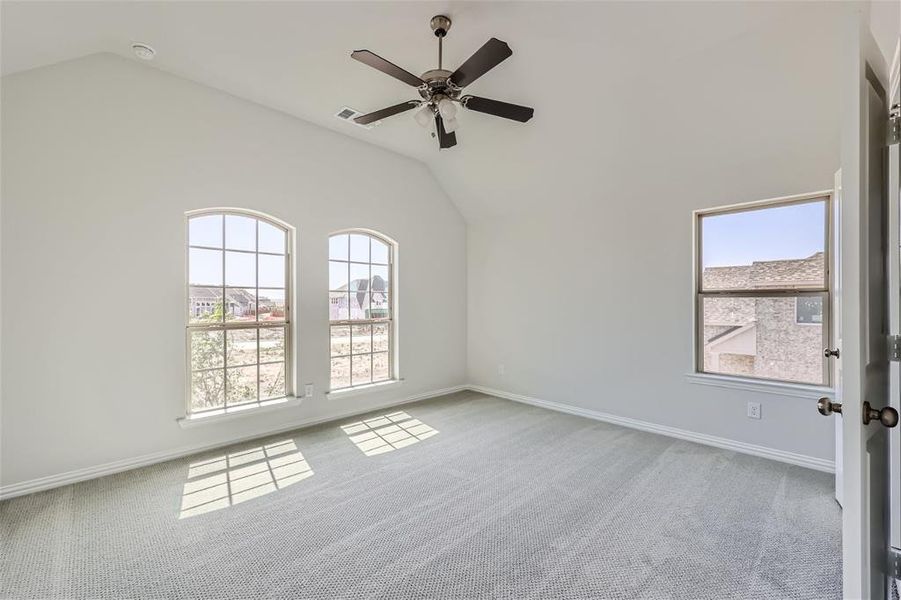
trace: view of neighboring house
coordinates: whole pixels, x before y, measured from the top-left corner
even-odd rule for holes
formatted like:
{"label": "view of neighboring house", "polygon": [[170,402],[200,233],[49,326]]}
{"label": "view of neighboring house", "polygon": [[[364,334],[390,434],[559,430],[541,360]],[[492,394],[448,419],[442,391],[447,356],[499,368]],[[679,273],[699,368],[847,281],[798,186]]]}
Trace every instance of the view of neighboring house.
{"label": "view of neighboring house", "polygon": [[[812,296],[751,298],[725,297],[706,297],[703,301],[703,371],[768,378],[819,384],[823,382],[823,304],[821,295]],[[821,287],[824,279],[824,253],[818,252],[805,259],[766,261],[759,261],[746,265],[706,268],[703,273],[704,290],[752,289],[761,290],[794,287]]]}
{"label": "view of neighboring house", "polygon": [[[369,289],[369,279],[353,279],[349,285],[344,285],[330,293],[330,320],[363,319],[372,319],[385,318],[389,317],[388,304],[388,282],[380,276],[376,275],[371,279],[371,289]],[[350,292],[341,294],[337,292]]]}
{"label": "view of neighboring house", "polygon": [[[228,318],[235,320],[253,320],[259,304],[260,318],[284,319],[284,301],[270,298],[260,293],[258,300],[252,289],[228,288],[224,305]],[[195,318],[200,318],[215,313],[223,305],[221,288],[201,287],[191,286],[189,293],[189,304],[191,316]]]}

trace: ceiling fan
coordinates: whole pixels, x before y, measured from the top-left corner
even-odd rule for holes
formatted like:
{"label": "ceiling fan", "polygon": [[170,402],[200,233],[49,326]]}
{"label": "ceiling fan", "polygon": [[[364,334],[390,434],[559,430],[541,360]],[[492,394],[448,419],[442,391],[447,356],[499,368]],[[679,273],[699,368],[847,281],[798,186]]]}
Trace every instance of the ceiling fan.
{"label": "ceiling fan", "polygon": [[456,146],[457,112],[456,103],[467,109],[526,123],[532,117],[535,109],[472,95],[461,95],[462,89],[472,83],[511,55],[512,51],[505,42],[492,38],[453,72],[442,69],[443,40],[451,26],[451,20],[447,16],[439,15],[431,19],[430,26],[438,40],[438,68],[427,71],[418,77],[368,50],[353,51],[350,57],[416,88],[423,100],[411,100],[357,117],[353,120],[360,125],[366,125],[411,109],[420,108],[414,119],[425,128],[434,122],[440,149]]}

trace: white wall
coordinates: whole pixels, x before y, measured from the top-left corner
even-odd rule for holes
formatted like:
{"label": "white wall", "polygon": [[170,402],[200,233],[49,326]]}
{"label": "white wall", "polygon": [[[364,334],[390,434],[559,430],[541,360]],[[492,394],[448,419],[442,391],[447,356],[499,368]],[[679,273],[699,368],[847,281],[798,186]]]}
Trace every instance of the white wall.
{"label": "white wall", "polygon": [[[831,188],[839,164],[838,35],[839,11],[811,11],[792,22],[774,22],[677,62],[661,57],[661,68],[609,86],[607,94],[621,99],[616,109],[599,116],[611,124],[604,132],[591,129],[596,117],[584,117],[583,135],[570,131],[571,148],[562,147],[547,177],[553,178],[554,188],[537,209],[533,197],[524,198],[528,211],[470,222],[468,233],[468,371],[471,384],[826,460],[833,460],[833,423],[817,414],[813,400],[696,385],[684,376],[692,370],[692,210]],[[762,402],[762,420],[746,418],[746,401]]]}
{"label": "white wall", "polygon": [[[111,55],[97,55],[4,78],[2,93],[2,340],[2,480],[3,486],[138,456],[225,441],[464,383],[466,320],[465,227],[462,218],[422,164],[205,87]],[[175,421],[184,411],[184,211],[215,206],[245,207],[270,214],[297,227],[297,383],[314,383],[318,394],[294,409],[184,430]],[[401,388],[342,400],[325,400],[329,372],[327,317],[327,235],[348,226],[380,230],[398,242]]]}

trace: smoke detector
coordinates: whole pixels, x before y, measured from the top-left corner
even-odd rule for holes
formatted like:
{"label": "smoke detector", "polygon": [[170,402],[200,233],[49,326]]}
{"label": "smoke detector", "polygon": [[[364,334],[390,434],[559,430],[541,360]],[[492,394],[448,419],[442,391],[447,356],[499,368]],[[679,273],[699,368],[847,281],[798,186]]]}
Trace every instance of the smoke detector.
{"label": "smoke detector", "polygon": [[150,46],[146,44],[142,43],[133,43],[131,47],[136,57],[142,60],[149,61],[153,59],[155,55],[155,50]]}

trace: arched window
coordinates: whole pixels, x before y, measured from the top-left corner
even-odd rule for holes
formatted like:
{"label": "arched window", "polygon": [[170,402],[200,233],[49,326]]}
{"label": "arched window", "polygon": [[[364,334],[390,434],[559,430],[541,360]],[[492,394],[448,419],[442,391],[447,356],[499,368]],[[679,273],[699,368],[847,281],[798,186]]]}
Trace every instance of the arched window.
{"label": "arched window", "polygon": [[243,407],[285,397],[290,394],[290,321],[291,229],[273,219],[256,213],[233,210],[188,212],[187,340],[189,365],[188,380],[188,413],[219,411],[238,406]]}
{"label": "arched window", "polygon": [[363,231],[348,231],[332,235],[329,240],[329,286],[330,348],[331,364],[330,387],[332,391],[391,380],[395,377],[394,350],[394,320],[393,267],[395,251],[394,243],[374,233]]}

